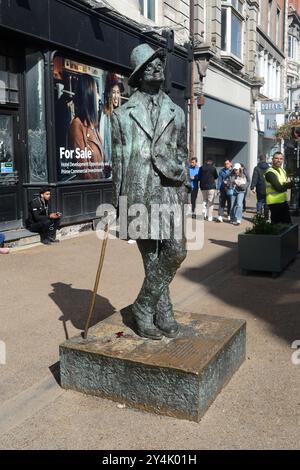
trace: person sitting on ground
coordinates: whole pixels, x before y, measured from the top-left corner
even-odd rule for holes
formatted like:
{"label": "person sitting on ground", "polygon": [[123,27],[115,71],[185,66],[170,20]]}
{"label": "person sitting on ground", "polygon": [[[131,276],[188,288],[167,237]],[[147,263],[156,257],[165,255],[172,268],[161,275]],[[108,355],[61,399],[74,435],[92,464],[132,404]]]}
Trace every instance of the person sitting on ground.
{"label": "person sitting on ground", "polygon": [[5,247],[4,248],[5,234],[1,233],[0,234],[0,254],[8,254],[9,252],[9,248]]}
{"label": "person sitting on ground", "polygon": [[58,212],[54,212],[50,213],[49,208],[49,203],[51,196],[50,188],[46,187],[42,187],[39,193],[39,196],[30,201],[28,206],[29,210],[29,214],[26,223],[26,228],[32,232],[36,232],[40,234],[41,240],[42,243],[48,245],[51,243],[57,243],[59,240],[56,239],[56,232],[59,228],[62,214]]}

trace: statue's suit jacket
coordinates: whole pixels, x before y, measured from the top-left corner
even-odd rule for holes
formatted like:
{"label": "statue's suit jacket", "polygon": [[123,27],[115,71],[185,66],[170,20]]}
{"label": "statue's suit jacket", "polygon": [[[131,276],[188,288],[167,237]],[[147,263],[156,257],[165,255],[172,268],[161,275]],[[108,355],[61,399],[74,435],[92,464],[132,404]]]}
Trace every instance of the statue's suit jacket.
{"label": "statue's suit jacket", "polygon": [[[185,116],[183,110],[172,101],[164,92],[160,91],[160,99],[161,105],[156,124],[154,130],[145,101],[145,95],[137,90],[124,105],[114,111],[112,118],[112,125],[113,205],[118,208],[120,196],[127,196],[128,208],[134,204],[144,204],[149,212],[152,204],[172,204],[182,206],[188,203],[188,193],[190,186],[188,171],[188,164],[185,127]],[[152,238],[165,238],[161,236]]]}

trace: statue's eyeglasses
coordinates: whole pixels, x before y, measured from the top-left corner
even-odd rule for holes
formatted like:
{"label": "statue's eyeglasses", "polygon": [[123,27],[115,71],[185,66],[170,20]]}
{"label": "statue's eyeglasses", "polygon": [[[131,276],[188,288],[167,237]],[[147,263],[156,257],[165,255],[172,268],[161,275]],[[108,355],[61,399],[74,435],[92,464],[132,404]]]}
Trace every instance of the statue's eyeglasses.
{"label": "statue's eyeglasses", "polygon": [[157,69],[163,69],[164,67],[164,61],[163,63],[161,59],[155,59],[155,60],[151,62],[148,64],[147,65],[145,69],[147,71],[151,71]]}

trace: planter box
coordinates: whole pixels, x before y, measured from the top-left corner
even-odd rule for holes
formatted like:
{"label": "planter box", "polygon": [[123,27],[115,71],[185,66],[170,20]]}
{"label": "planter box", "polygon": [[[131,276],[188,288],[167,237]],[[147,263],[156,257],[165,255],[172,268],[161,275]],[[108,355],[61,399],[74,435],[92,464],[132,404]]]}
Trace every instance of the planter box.
{"label": "planter box", "polygon": [[238,239],[239,265],[243,272],[246,273],[250,270],[257,271],[266,271],[271,272],[275,275],[279,273],[295,258],[298,251],[298,225],[291,225],[287,230],[278,235],[239,234]]}

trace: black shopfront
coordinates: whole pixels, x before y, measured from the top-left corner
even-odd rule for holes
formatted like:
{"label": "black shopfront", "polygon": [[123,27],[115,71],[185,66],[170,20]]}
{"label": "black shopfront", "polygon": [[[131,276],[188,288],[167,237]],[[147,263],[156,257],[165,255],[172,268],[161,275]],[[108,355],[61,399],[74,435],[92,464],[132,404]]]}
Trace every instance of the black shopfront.
{"label": "black shopfront", "polygon": [[[157,37],[143,35],[137,26],[130,22],[104,11],[93,11],[87,3],[76,0],[12,0],[0,3],[0,224],[0,232],[24,227],[28,202],[38,191],[41,186],[49,185],[52,189],[52,208],[63,213],[64,224],[82,223],[94,219],[98,205],[111,200],[111,177],[110,156],[100,168],[96,162],[93,169],[86,170],[83,153],[77,147],[73,152],[77,159],[70,159],[70,125],[74,113],[73,102],[76,85],[82,76],[92,76],[97,85],[100,104],[109,80],[120,83],[122,93],[120,104],[126,100],[132,91],[128,86],[127,78],[130,74],[130,53],[135,46],[143,42],[148,42],[155,48],[166,44]],[[176,48],[169,57],[167,68],[167,82],[172,99],[186,111],[187,60],[185,48]],[[107,122],[103,119],[102,127],[105,131]],[[107,154],[109,154],[109,139],[107,139]]]}

